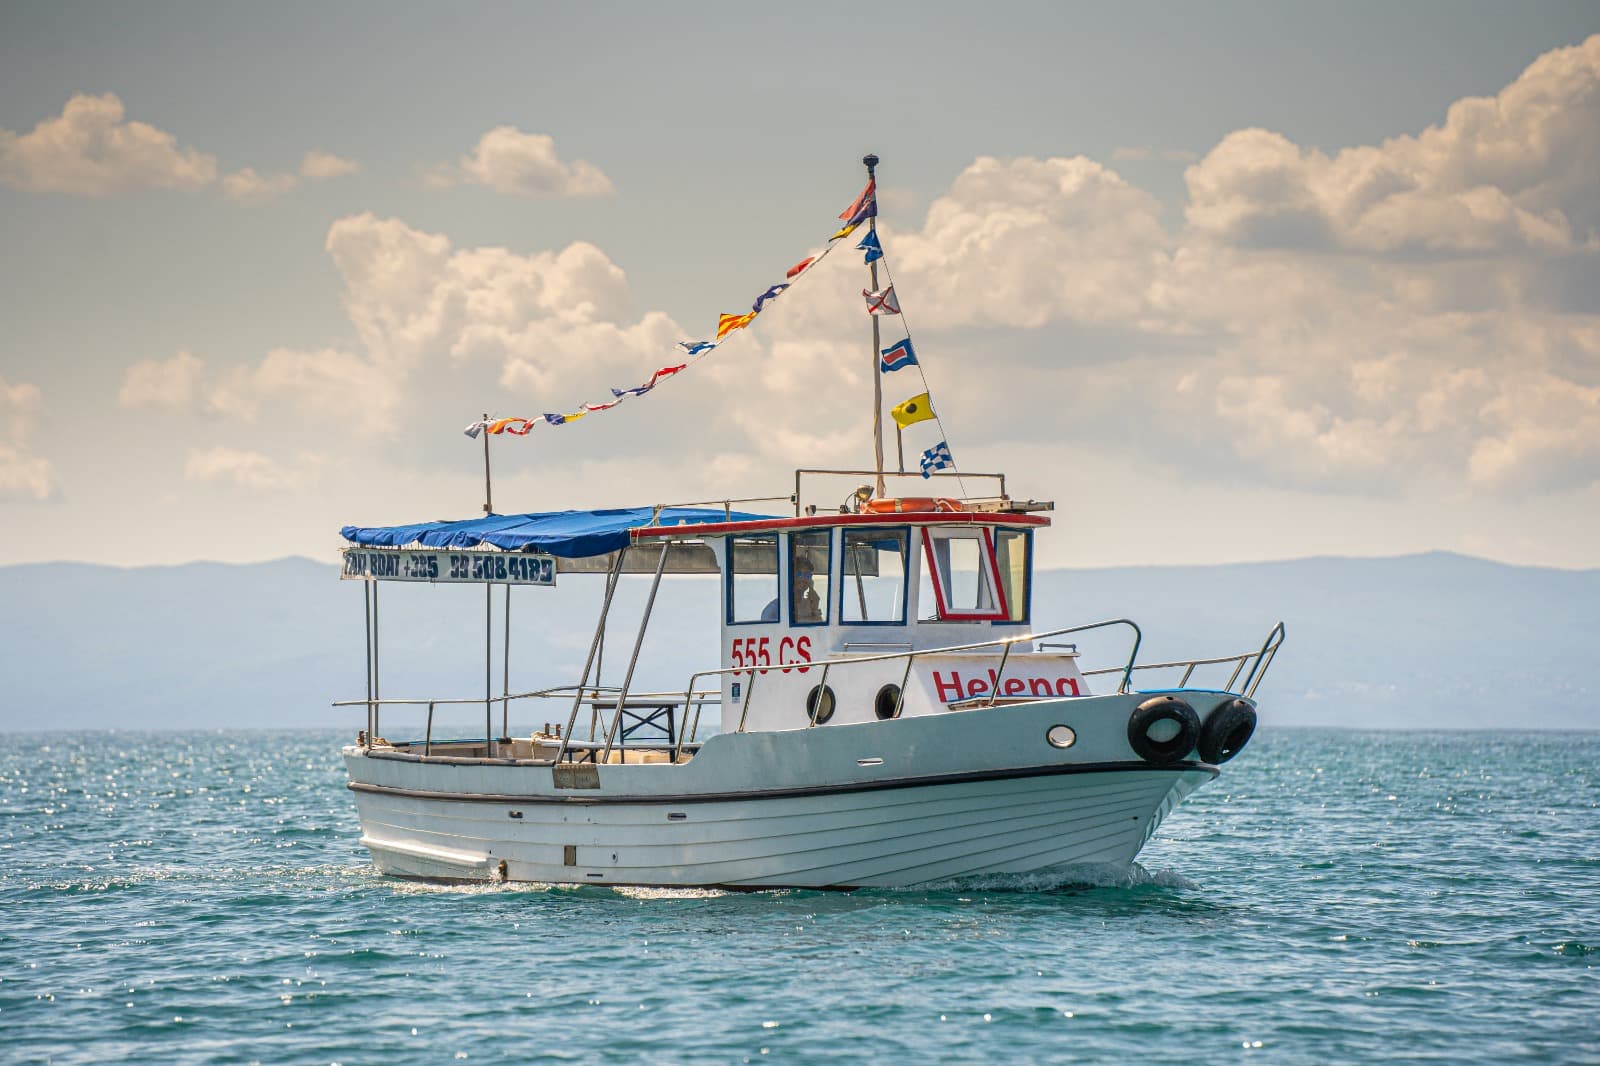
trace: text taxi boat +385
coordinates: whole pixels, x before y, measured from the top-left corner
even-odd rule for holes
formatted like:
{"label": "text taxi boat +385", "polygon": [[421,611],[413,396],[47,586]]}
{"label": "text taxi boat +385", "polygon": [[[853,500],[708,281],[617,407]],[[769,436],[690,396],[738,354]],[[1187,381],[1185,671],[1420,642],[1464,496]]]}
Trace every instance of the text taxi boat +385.
{"label": "text taxi boat +385", "polygon": [[[1260,646],[1234,655],[1156,663],[1140,662],[1141,629],[1126,617],[1033,631],[1035,538],[1047,530],[1052,504],[1012,498],[1003,475],[958,471],[909,337],[884,345],[882,323],[903,321],[892,283],[880,288],[874,156],[866,157],[870,180],[827,245],[758,297],[750,312],[722,316],[715,340],[683,342],[684,361],[571,413],[476,421],[468,435],[488,437],[554,427],[634,401],[711,354],[832,251],[849,245],[866,256],[873,361],[874,468],[862,471],[796,470],[786,515],[736,509],[762,500],[513,514],[391,527],[346,527],[343,575],[365,589],[367,696],[336,705],[366,710],[366,726],[343,752],[366,846],[383,873],[428,879],[747,888],[890,886],[1131,862],[1165,815],[1247,744],[1257,723],[1254,696],[1285,636],[1280,622]],[[456,698],[382,695],[377,590],[386,582],[481,584],[486,596],[485,690]],[[559,577],[595,582],[599,617],[581,673],[566,685],[514,692],[509,681],[511,587],[553,586]],[[721,658],[668,691],[643,691],[633,680],[662,581],[679,574],[717,575]],[[608,683],[601,679],[604,634],[624,575],[647,575],[649,584],[625,669]],[[905,376],[914,395],[890,408],[902,461],[884,468],[883,386]],[[436,720],[459,724],[481,707],[481,736],[435,740]],[[903,461],[906,430],[937,434],[910,475]],[[495,585],[506,605],[498,692],[493,659]],[[1081,663],[1078,643],[1128,649],[1101,663]],[[512,730],[512,719],[552,723],[532,734]],[[399,722],[418,731],[412,739],[383,739]]]}

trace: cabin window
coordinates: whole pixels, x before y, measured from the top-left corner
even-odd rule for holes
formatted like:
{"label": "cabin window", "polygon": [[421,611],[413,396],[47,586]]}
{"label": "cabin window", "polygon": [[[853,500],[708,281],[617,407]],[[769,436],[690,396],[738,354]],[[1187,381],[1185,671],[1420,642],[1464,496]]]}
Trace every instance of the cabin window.
{"label": "cabin window", "polygon": [[1028,622],[1031,602],[1030,576],[1031,572],[1031,533],[1021,530],[995,529],[993,535],[998,576],[1008,610],[1007,621],[1017,623]]}
{"label": "cabin window", "polygon": [[840,604],[842,621],[848,624],[904,624],[910,529],[872,529],[868,530],[846,530],[843,534],[843,552],[844,562]]}
{"label": "cabin window", "polygon": [[790,568],[791,580],[790,617],[792,625],[801,626],[826,624],[829,620],[832,532],[827,530],[790,534]]}
{"label": "cabin window", "polygon": [[756,534],[728,538],[727,589],[727,615],[729,624],[742,624],[780,621],[777,534]]}
{"label": "cabin window", "polygon": [[993,543],[988,529],[967,527],[958,529],[931,527],[924,531],[924,547],[938,618],[947,621],[1010,620],[1010,612],[995,576],[997,568]]}

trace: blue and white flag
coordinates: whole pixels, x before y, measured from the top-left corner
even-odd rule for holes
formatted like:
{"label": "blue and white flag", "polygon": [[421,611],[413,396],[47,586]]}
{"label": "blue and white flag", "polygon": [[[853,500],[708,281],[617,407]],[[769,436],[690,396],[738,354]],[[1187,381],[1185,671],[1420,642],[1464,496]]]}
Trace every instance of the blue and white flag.
{"label": "blue and white flag", "polygon": [[865,252],[864,263],[869,264],[881,258],[883,253],[879,239],[875,230],[869,230],[865,237],[856,245],[857,249]]}
{"label": "blue and white flag", "polygon": [[915,354],[909,337],[880,351],[880,371],[884,373],[896,371],[907,366],[918,365],[918,361]]}
{"label": "blue and white flag", "polygon": [[691,356],[700,355],[713,349],[717,346],[716,342],[696,341],[679,341],[677,346]]}
{"label": "blue and white flag", "polygon": [[932,473],[937,470],[947,468],[954,468],[954,462],[946,441],[940,441],[933,447],[923,452],[920,462],[921,468],[921,473],[924,478],[931,478]]}
{"label": "blue and white flag", "polygon": [[759,313],[763,309],[764,305],[789,287],[788,282],[771,285],[764,293],[757,297],[752,307],[753,312]]}

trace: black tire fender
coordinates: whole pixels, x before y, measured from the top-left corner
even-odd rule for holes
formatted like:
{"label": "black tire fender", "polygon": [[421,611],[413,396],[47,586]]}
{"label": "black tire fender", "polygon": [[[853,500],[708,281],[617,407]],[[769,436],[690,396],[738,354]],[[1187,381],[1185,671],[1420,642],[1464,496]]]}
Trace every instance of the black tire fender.
{"label": "black tire fender", "polygon": [[1241,751],[1252,737],[1258,721],[1257,712],[1251,704],[1243,699],[1235,698],[1220,703],[1207,717],[1201,729],[1198,744],[1198,753],[1204,762],[1217,765],[1227,762]]}
{"label": "black tire fender", "polygon": [[[1146,700],[1137,706],[1130,716],[1128,727],[1128,740],[1135,753],[1146,761],[1155,765],[1168,765],[1178,762],[1193,750],[1201,732],[1200,719],[1190,704],[1176,696],[1164,695]],[[1167,721],[1176,723],[1179,731],[1166,741],[1159,741],[1151,737],[1150,732],[1154,726]]]}

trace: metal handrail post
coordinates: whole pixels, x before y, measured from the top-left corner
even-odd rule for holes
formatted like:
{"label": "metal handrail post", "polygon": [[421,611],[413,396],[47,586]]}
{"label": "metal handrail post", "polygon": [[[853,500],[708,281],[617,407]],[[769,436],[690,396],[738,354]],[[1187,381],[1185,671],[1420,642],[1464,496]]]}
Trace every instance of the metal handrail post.
{"label": "metal handrail post", "polygon": [[431,755],[431,736],[433,724],[435,705],[435,701],[429,701],[425,738],[424,758]]}
{"label": "metal handrail post", "polygon": [[1234,684],[1240,674],[1243,670],[1250,657],[1248,652],[1237,657],[1233,672],[1224,686],[1224,690],[1230,692],[1234,690]]}
{"label": "metal handrail post", "polygon": [[688,686],[685,690],[683,708],[683,718],[678,729],[677,742],[673,749],[672,762],[676,764],[681,753],[685,740],[686,729],[695,679],[699,675],[692,675]]}
{"label": "metal handrail post", "polygon": [[1242,682],[1242,687],[1248,690],[1260,667],[1264,656],[1266,656],[1269,647],[1284,629],[1283,623],[1280,621],[1269,633],[1260,650],[1256,654],[1254,663]]}
{"label": "metal handrail post", "polygon": [[815,690],[817,694],[817,707],[808,707],[808,729],[813,728],[817,725],[817,714],[821,703],[827,692],[826,685],[827,676],[830,664],[826,660],[823,664],[823,670]]}
{"label": "metal handrail post", "polygon": [[1014,639],[1006,643],[994,682],[990,698],[986,706],[993,707],[1000,693],[1001,682],[1010,652],[1016,641]]}
{"label": "metal handrail post", "polygon": [[1286,626],[1281,620],[1270,633],[1245,682],[1247,698],[1253,698],[1254,693],[1265,676],[1267,671],[1286,637]]}
{"label": "metal handrail post", "polygon": [[905,655],[906,663],[898,690],[895,711],[893,717],[898,719],[903,709],[905,689],[909,681],[909,677],[916,653],[912,652]]}
{"label": "metal handrail post", "polygon": [[1137,624],[1128,619],[1118,619],[1129,626],[1134,630],[1135,637],[1128,661],[1124,669],[1123,678],[1118,690],[1118,694],[1126,694],[1131,686],[1131,678],[1139,648],[1142,642],[1142,632]]}
{"label": "metal handrail post", "polygon": [[607,732],[607,738],[602,760],[608,760],[618,728],[622,711],[635,670],[666,564],[671,540],[663,539],[658,561],[631,657],[618,696],[611,725]]}
{"label": "metal handrail post", "polygon": [[736,732],[744,733],[750,705],[757,676],[754,670],[751,669],[749,683],[746,688],[739,724]]}
{"label": "metal handrail post", "polygon": [[619,581],[624,557],[630,546],[625,545],[617,554],[607,580],[607,585],[596,633],[591,645],[581,678],[577,686],[568,722],[554,759],[558,765],[566,756],[571,735],[583,697],[583,690],[588,681],[598,647],[604,631],[615,590]]}

